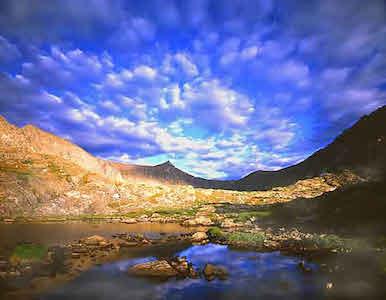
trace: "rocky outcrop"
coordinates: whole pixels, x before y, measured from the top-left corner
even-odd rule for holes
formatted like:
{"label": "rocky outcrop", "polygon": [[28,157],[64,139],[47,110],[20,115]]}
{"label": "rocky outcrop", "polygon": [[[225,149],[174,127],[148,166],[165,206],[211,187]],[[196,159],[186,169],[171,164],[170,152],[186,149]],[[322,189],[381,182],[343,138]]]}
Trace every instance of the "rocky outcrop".
{"label": "rocky outcrop", "polygon": [[167,278],[176,277],[180,277],[184,278],[188,277],[192,278],[196,278],[199,276],[197,271],[193,268],[192,264],[187,261],[186,257],[179,257],[169,260],[159,260],[138,264],[133,266],[128,269],[128,274],[133,275],[147,277]]}
{"label": "rocky outcrop", "polygon": [[158,277],[165,278],[174,277],[178,275],[178,272],[165,260],[161,260],[157,261],[154,261],[135,265],[128,270],[129,274],[135,275],[137,276],[154,277]]}

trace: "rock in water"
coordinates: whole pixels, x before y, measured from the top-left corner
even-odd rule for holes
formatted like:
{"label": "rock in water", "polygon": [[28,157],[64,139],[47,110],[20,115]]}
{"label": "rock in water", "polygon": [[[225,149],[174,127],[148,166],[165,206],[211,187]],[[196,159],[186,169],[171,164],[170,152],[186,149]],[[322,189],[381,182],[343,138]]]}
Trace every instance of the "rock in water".
{"label": "rock in water", "polygon": [[101,243],[107,242],[105,241],[107,240],[103,237],[98,235],[93,235],[95,236],[91,236],[85,239],[84,243],[89,246],[93,246],[98,245]]}
{"label": "rock in water", "polygon": [[204,268],[203,273],[205,277],[208,281],[210,281],[216,278],[218,278],[222,280],[225,280],[228,276],[228,272],[225,267],[212,265],[213,264],[206,264]]}
{"label": "rock in water", "polygon": [[204,232],[197,232],[192,235],[191,240],[194,242],[201,242],[207,240],[208,238],[207,234]]}
{"label": "rock in water", "polygon": [[132,274],[140,276],[157,277],[161,278],[165,278],[174,277],[178,275],[178,272],[165,260],[161,260],[157,261],[149,262],[146,263],[138,264],[128,269],[129,274]]}

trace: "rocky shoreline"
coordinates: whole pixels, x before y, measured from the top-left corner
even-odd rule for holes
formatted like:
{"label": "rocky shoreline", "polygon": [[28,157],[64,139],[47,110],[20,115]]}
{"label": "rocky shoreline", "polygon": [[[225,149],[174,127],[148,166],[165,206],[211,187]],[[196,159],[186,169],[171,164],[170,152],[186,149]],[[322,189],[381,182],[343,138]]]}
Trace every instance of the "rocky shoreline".
{"label": "rocky shoreline", "polygon": [[[32,260],[13,256],[6,258],[0,256],[0,280],[7,282],[23,278],[28,282],[26,286],[29,293],[40,293],[60,283],[72,280],[91,267],[124,257],[125,253],[136,250],[143,251],[152,247],[159,247],[171,245],[200,245],[211,243],[226,245],[233,248],[250,250],[259,252],[278,251],[287,255],[299,256],[305,260],[334,255],[345,255],[355,248],[369,246],[362,244],[355,244],[351,241],[331,234],[306,233],[294,228],[260,228],[255,216],[249,216],[240,221],[231,214],[219,213],[214,205],[205,205],[198,208],[191,214],[179,213],[165,215],[156,212],[151,214],[140,214],[134,217],[112,217],[108,219],[95,218],[91,221],[98,221],[129,224],[156,223],[164,224],[177,223],[187,227],[192,232],[182,233],[161,233],[154,237],[150,237],[142,234],[125,232],[117,233],[109,237],[96,235],[48,247],[39,260]],[[220,266],[210,266],[201,270],[197,270],[183,257],[161,257],[155,262],[136,267],[127,273],[134,275],[167,278],[171,277],[182,278],[195,278],[202,277],[210,281],[216,278],[224,280],[229,272]],[[7,219],[2,222],[11,223],[21,221],[16,219]],[[299,266],[300,271],[309,272],[304,264]],[[385,248],[371,248],[375,252],[384,252]],[[334,267],[325,266],[325,270],[335,272]]]}

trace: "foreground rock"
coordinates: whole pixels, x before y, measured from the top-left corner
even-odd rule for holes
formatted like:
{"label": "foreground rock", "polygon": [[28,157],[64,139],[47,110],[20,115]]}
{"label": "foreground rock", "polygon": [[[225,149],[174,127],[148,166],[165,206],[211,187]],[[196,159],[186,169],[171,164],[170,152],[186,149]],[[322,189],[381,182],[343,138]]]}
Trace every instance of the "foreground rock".
{"label": "foreground rock", "polygon": [[169,261],[167,260],[161,260],[143,263],[132,266],[134,267],[129,268],[128,273],[132,275],[148,277],[168,278],[173,277],[180,277],[184,278],[188,277],[192,278],[196,278],[199,276],[197,271],[193,267],[191,263],[189,263],[185,257],[179,257]]}
{"label": "foreground rock", "polygon": [[197,232],[192,235],[191,240],[194,244],[195,243],[203,244],[209,241],[208,235],[204,232]]}
{"label": "foreground rock", "polygon": [[91,236],[85,239],[84,242],[87,246],[93,246],[102,245],[106,243],[106,239],[104,237],[97,235],[93,235],[95,236]]}
{"label": "foreground rock", "polygon": [[129,274],[138,275],[136,276],[154,277],[165,278],[174,277],[178,275],[178,272],[165,260],[159,260],[161,261],[156,261],[139,264],[136,265],[132,267],[128,270]]}

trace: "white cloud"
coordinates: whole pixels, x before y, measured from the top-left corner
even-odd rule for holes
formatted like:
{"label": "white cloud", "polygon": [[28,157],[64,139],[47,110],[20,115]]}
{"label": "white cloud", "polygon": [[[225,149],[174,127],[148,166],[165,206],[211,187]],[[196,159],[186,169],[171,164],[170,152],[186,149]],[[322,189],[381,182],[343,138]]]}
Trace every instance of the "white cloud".
{"label": "white cloud", "polygon": [[241,59],[245,60],[249,60],[255,58],[259,52],[260,51],[258,47],[256,46],[250,46],[252,47],[247,47],[242,50],[240,54]]}
{"label": "white cloud", "polygon": [[154,69],[148,66],[144,65],[141,65],[134,68],[133,72],[134,76],[145,79],[149,80],[153,80],[156,76],[157,75],[157,71]]}
{"label": "white cloud", "polygon": [[180,65],[185,74],[191,77],[193,77],[198,75],[198,71],[197,67],[186,54],[182,53],[176,53],[174,57],[176,62]]}
{"label": "white cloud", "polygon": [[309,68],[305,63],[298,61],[293,60],[289,60],[282,63],[274,65],[268,70],[269,75],[271,80],[279,82],[290,82],[294,83],[297,87],[307,87],[310,83],[310,72]]}
{"label": "white cloud", "polygon": [[230,127],[237,127],[246,124],[250,116],[254,110],[251,100],[246,96],[220,83],[220,81],[213,79],[213,80],[198,82],[194,82],[191,84],[186,83],[183,87],[182,98],[183,100],[193,113],[192,117],[199,123],[206,125],[212,128],[223,129]]}

